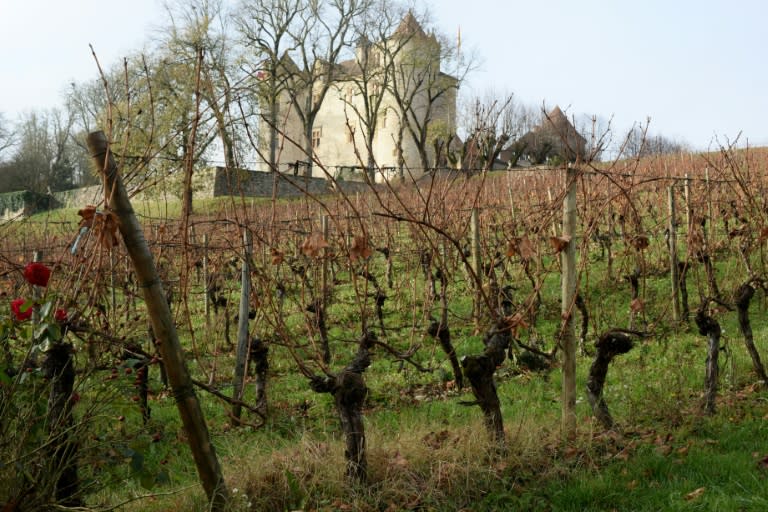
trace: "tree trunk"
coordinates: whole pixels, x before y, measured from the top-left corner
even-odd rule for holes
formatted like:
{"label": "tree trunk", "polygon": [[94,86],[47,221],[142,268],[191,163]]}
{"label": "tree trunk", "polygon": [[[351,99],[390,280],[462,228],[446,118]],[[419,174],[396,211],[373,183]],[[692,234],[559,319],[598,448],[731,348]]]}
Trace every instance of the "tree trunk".
{"label": "tree trunk", "polygon": [[438,322],[433,320],[428,327],[428,334],[438,340],[443,350],[448,357],[453,370],[455,380],[457,389],[461,390],[464,386],[462,370],[454,348],[452,344],[449,327],[441,322]]}
{"label": "tree trunk", "polygon": [[[238,321],[238,339],[236,355],[235,372],[233,383],[233,398],[238,401],[243,401],[244,383],[249,354],[248,346],[250,338],[249,333],[249,322],[250,300],[251,282],[249,265],[252,252],[252,240],[250,232],[245,228],[243,235],[244,249],[241,273],[241,292]],[[233,419],[235,424],[241,424],[241,414],[242,410],[240,404],[234,404],[232,412]]]}
{"label": "tree trunk", "polygon": [[589,321],[590,317],[584,300],[580,294],[576,294],[575,306],[579,311],[581,315],[581,319],[580,332],[578,341],[581,354],[584,355],[587,353],[586,348],[586,340],[588,332]]}
{"label": "tree trunk", "polygon": [[77,450],[76,440],[71,439],[73,427],[72,403],[75,374],[71,344],[58,342],[52,345],[47,352],[43,365],[43,372],[46,378],[50,380],[51,387],[48,403],[47,418],[50,442],[47,446],[49,457],[49,474],[57,475],[54,490],[56,503],[66,507],[82,506],[82,502],[78,496],[79,486],[78,470],[76,458]]}
{"label": "tree trunk", "polygon": [[94,164],[105,178],[105,191],[110,197],[108,208],[119,217],[118,225],[128,253],[133,262],[138,282],[143,291],[145,301],[157,343],[179,411],[200,478],[211,505],[211,510],[220,511],[226,508],[228,493],[214,448],[211,443],[205,420],[188,371],[161,281],[156,270],[153,257],[132,207],[104,133],[100,131],[88,134],[87,145]]}
{"label": "tree trunk", "polygon": [[631,338],[625,333],[618,331],[609,331],[601,336],[595,343],[597,351],[593,362],[590,368],[586,387],[588,400],[593,410],[593,413],[606,429],[612,429],[615,424],[603,396],[603,391],[609,364],[616,355],[627,353],[633,346]]}
{"label": "tree trunk", "polygon": [[331,360],[331,354],[326,322],[325,317],[325,311],[322,298],[317,298],[306,308],[307,312],[312,313],[312,318],[311,316],[313,330],[318,333],[320,340],[320,344],[322,352],[321,356],[324,363],[329,364]]}
{"label": "tree trunk", "polygon": [[313,376],[310,381],[310,387],[316,392],[325,392],[333,395],[345,439],[345,455],[347,462],[346,474],[348,479],[354,483],[365,483],[367,479],[367,469],[366,442],[362,409],[368,390],[363,378],[362,374],[370,364],[369,348],[377,341],[373,334],[367,333],[361,337],[358,351],[353,361],[336,376]]}
{"label": "tree trunk", "polygon": [[711,296],[718,299],[721,297],[718,285],[717,284],[715,273],[711,258],[708,254],[703,254],[701,258],[705,268],[707,276],[708,284],[710,290]]}
{"label": "tree trunk", "polygon": [[707,414],[714,414],[716,411],[716,400],[718,385],[719,368],[718,366],[719,344],[721,333],[721,329],[717,321],[706,313],[704,305],[696,315],[695,320],[701,335],[707,336],[708,340],[708,350],[706,363],[705,384],[705,398],[704,409]]}
{"label": "tree trunk", "polygon": [[755,290],[749,283],[745,283],[736,290],[736,304],[738,311],[738,319],[740,328],[744,337],[746,346],[752,360],[754,370],[757,376],[762,382],[763,386],[768,385],[768,378],[758,352],[754,344],[753,334],[749,317],[748,309]]}
{"label": "tree trunk", "polygon": [[267,397],[266,393],[267,383],[267,375],[269,367],[268,357],[269,351],[269,347],[264,341],[256,337],[252,337],[250,344],[250,360],[254,363],[255,371],[255,388],[256,402],[255,409],[265,418],[267,414]]}
{"label": "tree trunk", "polygon": [[505,444],[505,436],[499,398],[493,376],[497,367],[505,360],[506,353],[511,341],[511,335],[506,325],[499,325],[496,329],[487,334],[484,340],[486,348],[483,354],[464,357],[461,362],[464,370],[464,374],[469,381],[477,401],[484,415],[485,425],[491,437],[502,450]]}

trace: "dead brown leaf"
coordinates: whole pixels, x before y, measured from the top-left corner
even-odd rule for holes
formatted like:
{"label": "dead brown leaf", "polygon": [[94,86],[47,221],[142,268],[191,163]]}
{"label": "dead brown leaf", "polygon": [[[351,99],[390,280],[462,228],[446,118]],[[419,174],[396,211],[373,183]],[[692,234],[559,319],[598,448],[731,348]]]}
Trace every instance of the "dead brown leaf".
{"label": "dead brown leaf", "polygon": [[311,233],[301,245],[301,252],[308,257],[315,258],[322,256],[322,250],[330,246],[320,233]]}
{"label": "dead brown leaf", "polygon": [[272,265],[277,265],[281,264],[284,260],[284,253],[276,249],[272,249],[271,251],[272,261],[271,259]]}
{"label": "dead brown leaf", "polygon": [[634,298],[630,303],[630,310],[635,313],[639,313],[643,311],[644,309],[644,304],[642,300],[638,298]]}
{"label": "dead brown leaf", "polygon": [[533,244],[528,237],[515,237],[507,244],[506,256],[509,257],[519,256],[524,261],[530,261],[535,255],[535,249]]}
{"label": "dead brown leaf", "polygon": [[78,215],[82,217],[78,227],[86,227],[92,230],[94,234],[101,244],[107,249],[118,245],[117,231],[119,226],[119,219],[114,213],[108,210],[100,211],[94,205],[89,205],[78,211]]}
{"label": "dead brown leaf", "polygon": [[646,249],[649,245],[649,240],[647,236],[641,235],[636,235],[629,240],[630,245],[634,248],[639,251]]}
{"label": "dead brown leaf", "polygon": [[367,236],[364,235],[360,236],[355,236],[349,252],[351,261],[355,262],[359,259],[366,259],[370,257],[373,253],[371,249],[368,244]]}
{"label": "dead brown leaf", "polygon": [[550,243],[554,250],[556,254],[560,253],[567,247],[571,240],[571,237],[567,235],[564,235],[560,237],[550,237]]}
{"label": "dead brown leaf", "polygon": [[706,490],[706,488],[704,487],[700,487],[689,493],[684,496],[685,500],[687,501],[691,501],[696,499],[702,496]]}

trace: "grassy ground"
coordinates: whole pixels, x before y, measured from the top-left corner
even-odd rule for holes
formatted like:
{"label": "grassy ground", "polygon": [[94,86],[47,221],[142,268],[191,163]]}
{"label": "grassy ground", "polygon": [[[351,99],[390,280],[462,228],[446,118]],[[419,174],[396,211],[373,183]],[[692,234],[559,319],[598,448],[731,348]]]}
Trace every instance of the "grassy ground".
{"label": "grassy ground", "polygon": [[[469,390],[455,390],[447,361],[434,341],[404,329],[391,335],[401,349],[420,342],[419,362],[436,370],[425,374],[377,350],[365,376],[369,391],[365,412],[370,475],[368,486],[350,486],[344,479],[343,439],[330,395],[313,394],[286,351],[275,345],[270,363],[269,417],[262,427],[232,427],[227,405],[203,391],[198,392],[232,497],[232,510],[351,510],[374,511],[419,510],[607,510],[766,510],[768,499],[767,392],[756,385],[733,312],[721,311],[717,316],[724,330],[718,411],[713,417],[701,414],[706,340],[691,326],[670,327],[667,295],[668,277],[650,272],[642,293],[647,308],[639,315],[639,326],[653,328],[655,335],[638,343],[630,353],[616,358],[609,371],[604,396],[619,427],[609,433],[593,420],[584,392],[590,357],[580,356],[578,363],[577,435],[564,441],[560,433],[560,370],[556,367],[544,372],[524,371],[508,360],[496,373],[508,442],[503,452],[489,442],[478,407],[461,404],[475,399]],[[132,375],[122,366],[109,390],[111,408],[98,410],[97,420],[105,449],[103,465],[112,465],[110,485],[102,485],[102,469],[83,470],[87,485],[102,489],[89,501],[93,506],[121,504],[124,511],[206,510],[206,505],[172,397],[162,387],[153,366],[150,422],[144,427],[133,400]],[[589,342],[603,329],[627,324],[628,286],[605,276],[604,261],[593,260],[582,277],[584,297],[594,313]],[[196,377],[210,371],[215,353],[218,389],[229,395],[234,355],[221,344],[221,315],[206,327],[200,303],[191,304],[196,347],[185,334],[191,370]],[[351,291],[341,289],[330,309],[335,371],[349,362],[358,321]],[[459,356],[482,351],[482,337],[470,322],[471,296],[460,288],[454,290],[451,305],[453,341]],[[527,341],[542,339],[549,350],[559,323],[558,273],[552,272],[546,278],[540,322],[520,335]],[[753,305],[753,327],[758,348],[764,354],[768,326],[762,294]],[[408,325],[414,312],[393,301],[386,306],[387,325]],[[103,396],[94,382],[105,377],[95,373],[77,411],[87,410]],[[740,277],[736,262],[722,258],[717,271],[733,286]],[[418,295],[425,283],[404,273],[396,286]],[[636,261],[627,256],[616,259],[617,275],[632,267]],[[663,253],[648,257],[649,269],[664,267]],[[303,317],[296,312],[287,325],[300,329]],[[702,290],[702,277],[693,272],[688,278]],[[167,215],[150,209],[141,211],[149,217]],[[252,401],[253,386],[248,386],[245,401]],[[246,415],[248,423],[259,419]]]}

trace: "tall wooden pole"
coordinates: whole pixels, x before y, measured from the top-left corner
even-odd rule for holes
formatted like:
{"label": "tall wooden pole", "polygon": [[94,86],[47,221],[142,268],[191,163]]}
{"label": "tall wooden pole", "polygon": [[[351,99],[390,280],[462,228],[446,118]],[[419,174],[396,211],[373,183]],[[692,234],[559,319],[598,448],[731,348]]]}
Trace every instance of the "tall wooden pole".
{"label": "tall wooden pole", "polygon": [[475,324],[476,328],[479,329],[480,323],[480,319],[482,280],[482,270],[480,239],[479,214],[477,209],[473,208],[471,212],[471,251],[472,265],[476,276],[474,305],[473,308]]}
{"label": "tall wooden pole", "polygon": [[244,244],[241,284],[241,292],[238,323],[238,342],[237,346],[233,398],[238,401],[233,406],[233,416],[239,422],[241,413],[241,406],[239,402],[242,401],[249,346],[249,330],[250,292],[251,284],[249,263],[251,258],[252,250],[252,240],[250,231],[245,227],[243,236]]}
{"label": "tall wooden pole", "polygon": [[[328,294],[328,266],[327,249],[322,249],[323,253],[321,283],[321,297],[323,308],[325,308]],[[329,238],[329,215],[321,215],[321,229],[323,240],[327,241]]]}
{"label": "tall wooden pole", "polygon": [[206,323],[206,335],[210,327],[210,311],[209,288],[210,285],[209,280],[209,263],[208,259],[209,237],[208,233],[203,233],[203,248],[202,271],[204,294],[203,292],[204,300],[204,311]]}
{"label": "tall wooden pole", "polygon": [[681,316],[681,307],[679,297],[679,272],[677,259],[676,208],[674,190],[674,185],[668,188],[669,215],[668,232],[668,240],[670,263],[670,273],[672,288],[671,295],[673,310],[673,320],[679,323]]}
{"label": "tall wooden pole", "polygon": [[193,386],[166,297],[144,234],[132,207],[105,135],[102,131],[89,133],[87,140],[88,149],[95,166],[104,176],[105,192],[111,197],[109,207],[119,220],[118,226],[128,253],[133,262],[139,285],[142,290],[156,341],[189,443],[201,482],[210,502],[210,511],[225,511],[228,499],[228,493],[219,464],[196,393]]}
{"label": "tall wooden pole", "polygon": [[563,238],[569,238],[567,246],[561,253],[562,277],[562,297],[561,310],[563,321],[563,327],[561,335],[561,342],[563,350],[562,424],[564,436],[569,437],[575,434],[576,426],[575,406],[576,402],[576,343],[574,309],[576,297],[577,280],[576,257],[576,230],[577,226],[576,207],[577,191],[576,170],[570,167],[566,171],[566,194],[563,206]]}

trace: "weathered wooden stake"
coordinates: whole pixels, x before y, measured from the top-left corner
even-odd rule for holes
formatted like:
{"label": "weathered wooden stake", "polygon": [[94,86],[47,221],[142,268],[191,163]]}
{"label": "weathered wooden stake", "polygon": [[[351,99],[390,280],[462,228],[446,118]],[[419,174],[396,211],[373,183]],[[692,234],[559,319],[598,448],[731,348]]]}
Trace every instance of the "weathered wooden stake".
{"label": "weathered wooden stake", "polygon": [[475,292],[473,312],[474,314],[475,325],[479,330],[480,318],[482,279],[482,268],[480,238],[479,213],[477,209],[473,208],[471,212],[471,256],[472,266],[477,280],[474,284]]}
{"label": "weathered wooden stake", "polygon": [[203,236],[203,260],[202,260],[204,292],[204,311],[206,322],[206,329],[210,328],[210,305],[208,289],[209,283],[209,263],[208,258],[209,236],[206,232]]}
{"label": "weathered wooden stake", "polygon": [[[323,248],[322,257],[323,255],[322,263],[321,286],[321,296],[323,307],[325,307],[328,293],[328,266],[327,249]],[[328,215],[321,215],[321,229],[323,240],[327,241],[329,236],[329,219]]]}
{"label": "weathered wooden stake", "polygon": [[111,199],[107,206],[119,219],[118,225],[128,253],[133,261],[138,283],[142,290],[158,348],[162,358],[202,485],[210,503],[210,511],[225,511],[228,499],[228,493],[214,447],[211,442],[205,419],[192,383],[167,300],[150,251],[141,227],[133,210],[113,156],[110,151],[108,141],[103,131],[89,133],[86,141],[92,160],[105,179],[105,191]]}
{"label": "weathered wooden stake", "polygon": [[576,170],[570,167],[566,171],[566,184],[567,190],[563,206],[563,238],[569,238],[566,248],[561,252],[562,280],[562,296],[561,309],[563,324],[561,335],[561,341],[563,352],[562,424],[563,434],[568,437],[574,434],[576,429],[576,417],[575,413],[576,395],[576,346],[575,323],[573,311],[577,294],[576,239],[577,216],[576,207],[577,191]]}
{"label": "weathered wooden stake", "polygon": [[249,328],[250,292],[251,284],[249,263],[251,259],[252,249],[252,238],[249,230],[245,227],[243,235],[244,245],[241,284],[241,292],[238,322],[238,339],[236,355],[235,374],[233,384],[233,398],[237,401],[233,406],[232,414],[238,424],[241,417],[241,407],[238,403],[242,401],[244,389],[244,381],[249,353]]}
{"label": "weathered wooden stake", "polygon": [[679,323],[681,316],[680,312],[679,289],[679,278],[677,253],[676,218],[676,207],[675,203],[674,186],[669,186],[668,191],[669,214],[668,233],[668,243],[670,263],[670,274],[672,287],[671,292],[671,296],[673,311],[673,320]]}

